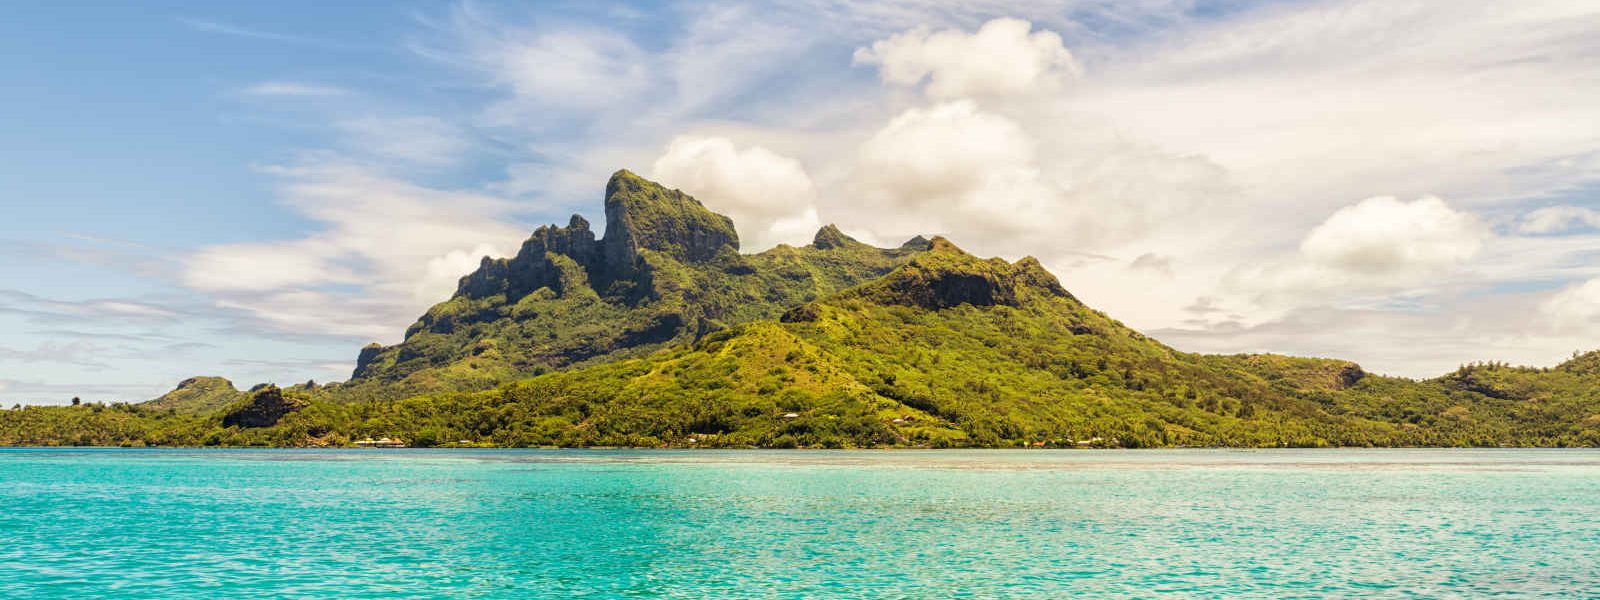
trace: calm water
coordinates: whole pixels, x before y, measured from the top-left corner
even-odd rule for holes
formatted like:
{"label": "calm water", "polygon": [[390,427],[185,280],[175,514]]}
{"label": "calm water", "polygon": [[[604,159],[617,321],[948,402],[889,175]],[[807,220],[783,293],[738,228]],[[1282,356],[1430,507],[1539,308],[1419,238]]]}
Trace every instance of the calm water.
{"label": "calm water", "polygon": [[123,598],[314,597],[360,598],[693,597],[1268,597],[1600,597],[1600,452],[1491,450],[885,452],[461,451],[288,451],[0,450],[0,597]]}

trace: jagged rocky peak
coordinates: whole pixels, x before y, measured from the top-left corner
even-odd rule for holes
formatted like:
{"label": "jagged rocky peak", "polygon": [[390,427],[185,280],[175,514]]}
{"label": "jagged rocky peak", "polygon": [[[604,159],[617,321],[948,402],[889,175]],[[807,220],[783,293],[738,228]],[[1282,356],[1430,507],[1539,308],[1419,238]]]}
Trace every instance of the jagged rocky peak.
{"label": "jagged rocky peak", "polygon": [[730,218],[712,212],[690,196],[642,178],[624,169],[613,175],[607,185],[605,202],[606,228],[605,238],[597,240],[588,221],[580,215],[573,215],[566,226],[542,225],[524,243],[516,256],[508,259],[483,258],[477,271],[461,279],[456,295],[480,299],[502,294],[513,300],[546,286],[559,293],[563,290],[563,270],[551,257],[565,257],[585,272],[589,281],[604,282],[633,279],[643,267],[640,251],[649,250],[682,262],[706,262],[723,253],[737,253],[738,239]]}
{"label": "jagged rocky peak", "polygon": [[917,235],[902,244],[899,249],[907,251],[918,251],[918,252],[930,250],[932,245],[928,239],[921,235]]}
{"label": "jagged rocky peak", "polygon": [[589,262],[583,259],[597,251],[596,239],[588,221],[580,215],[573,214],[566,227],[551,225],[541,226],[523,244],[518,254],[518,258],[529,257],[542,258],[544,253],[549,252],[570,256],[583,262]]}
{"label": "jagged rocky peak", "polygon": [[509,259],[483,258],[478,270],[462,278],[458,285],[457,295],[478,299],[503,293],[511,297],[520,297],[542,287],[558,287],[560,283],[560,272],[550,261],[548,255],[552,254],[570,257],[580,265],[589,265],[598,262],[600,248],[588,221],[575,213],[565,227],[554,225],[541,226],[523,243],[517,255]]}
{"label": "jagged rocky peak", "polygon": [[845,234],[834,224],[829,224],[818,230],[811,244],[812,247],[825,250],[858,247],[866,247],[867,245]]}
{"label": "jagged rocky peak", "polygon": [[624,268],[637,259],[639,250],[648,249],[685,262],[703,262],[712,260],[726,249],[737,251],[740,244],[731,219],[708,210],[697,200],[681,191],[664,187],[625,170],[620,170],[613,175],[607,185],[605,208],[607,223],[603,245],[608,264]]}

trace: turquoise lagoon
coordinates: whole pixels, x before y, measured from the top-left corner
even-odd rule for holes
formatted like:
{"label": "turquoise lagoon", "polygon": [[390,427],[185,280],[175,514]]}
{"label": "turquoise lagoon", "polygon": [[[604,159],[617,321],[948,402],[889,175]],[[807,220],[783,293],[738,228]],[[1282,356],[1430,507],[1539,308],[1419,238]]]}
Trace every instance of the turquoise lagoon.
{"label": "turquoise lagoon", "polygon": [[1421,597],[1600,597],[1600,452],[1583,450],[988,451],[274,450],[124,450],[0,449],[0,598],[596,598]]}

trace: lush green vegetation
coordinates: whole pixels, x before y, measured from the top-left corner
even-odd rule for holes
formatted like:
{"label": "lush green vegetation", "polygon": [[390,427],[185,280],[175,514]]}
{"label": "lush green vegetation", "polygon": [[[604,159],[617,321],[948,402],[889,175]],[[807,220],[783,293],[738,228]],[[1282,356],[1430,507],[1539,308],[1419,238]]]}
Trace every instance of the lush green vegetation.
{"label": "lush green vegetation", "polygon": [[358,377],[347,383],[238,391],[224,379],[196,378],[152,403],[0,410],[0,444],[344,446],[362,438],[397,437],[413,445],[762,447],[1005,446],[1600,446],[1600,352],[1583,355],[1550,370],[1481,363],[1426,382],[1375,376],[1346,361],[1265,355],[1208,356],[1177,352],[1080,303],[1031,257],[1014,263],[970,256],[944,239],[916,240],[895,251],[872,248],[825,227],[810,246],[739,256],[731,227],[688,197],[622,172],[608,186],[608,235],[597,242],[579,217],[566,228],[542,227],[514,259],[486,260],[452,299],[429,310],[397,347],[364,349]]}

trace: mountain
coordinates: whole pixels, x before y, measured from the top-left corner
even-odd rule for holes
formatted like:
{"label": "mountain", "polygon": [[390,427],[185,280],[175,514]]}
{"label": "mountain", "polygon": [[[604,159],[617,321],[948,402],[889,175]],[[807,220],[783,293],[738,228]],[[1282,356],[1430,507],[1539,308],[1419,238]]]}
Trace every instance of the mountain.
{"label": "mountain", "polygon": [[149,408],[189,413],[204,413],[218,409],[246,398],[247,394],[235,388],[231,381],[221,377],[210,377],[202,376],[187,379],[179,383],[176,388],[160,397],[142,404]]}
{"label": "mountain", "polygon": [[[934,238],[928,250],[878,279],[790,309],[777,321],[758,321],[706,336],[697,342],[645,357],[541,376],[489,392],[444,394],[409,400],[385,409],[428,426],[408,433],[424,438],[487,439],[497,445],[871,446],[875,445],[1012,446],[1021,444],[1147,446],[1190,445],[1348,445],[1422,443],[1396,424],[1335,414],[1292,391],[1275,388],[1267,379],[1205,357],[1175,351],[1082,304],[1032,257],[1015,262],[974,257],[942,238]],[[1351,363],[1284,358],[1283,369],[1346,371]],[[449,416],[495,414],[501,425],[492,431],[474,430],[470,419]],[[1335,375],[1329,386],[1340,390],[1354,383]]]}
{"label": "mountain", "polygon": [[927,247],[920,238],[895,249],[877,249],[850,238],[831,225],[819,231],[813,244],[803,247],[780,246],[757,254],[741,255],[733,223],[680,191],[668,189],[624,170],[610,177],[605,196],[606,235],[598,240],[585,219],[575,214],[566,226],[540,226],[511,259],[484,258],[476,271],[462,278],[454,297],[431,308],[406,331],[405,341],[390,347],[371,345],[361,351],[351,383],[358,387],[373,382],[410,391],[474,389],[573,365],[641,356],[670,345],[684,343],[734,324],[776,317],[789,307],[879,277]]}
{"label": "mountain", "polygon": [[429,309],[394,347],[368,346],[350,382],[236,390],[224,380],[197,377],[152,403],[0,410],[0,444],[347,445],[360,438],[397,437],[415,445],[761,447],[1497,446],[1600,446],[1600,353],[1584,354],[1549,370],[1482,362],[1424,381],[1372,375],[1350,361],[1270,355],[1199,355],[1172,349],[1083,304],[1035,259],[1007,260],[975,257],[944,238],[915,238],[898,249],[873,248],[825,226],[809,245],[741,255],[732,223],[686,195],[620,171],[606,185],[606,235],[598,239],[584,219],[539,228],[511,259],[485,259],[448,300]]}

